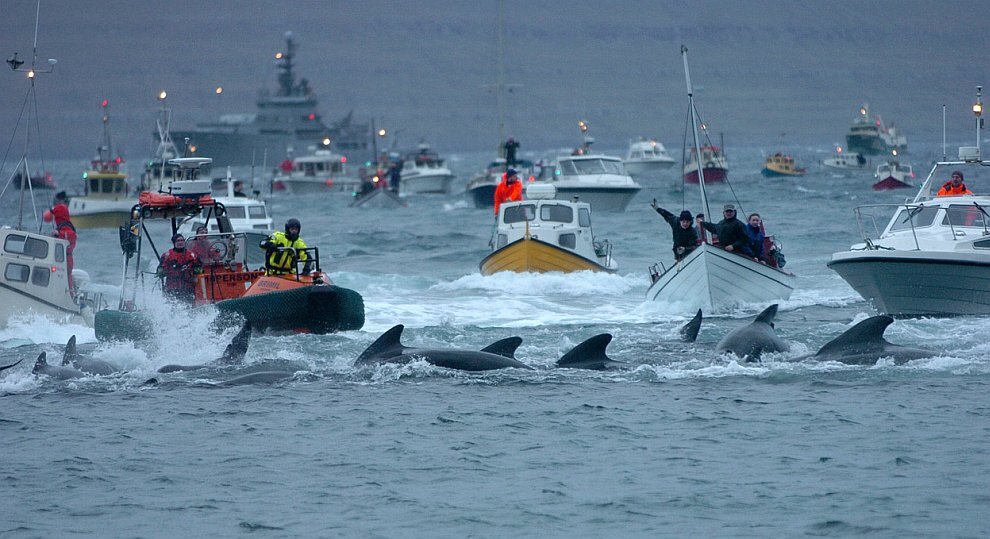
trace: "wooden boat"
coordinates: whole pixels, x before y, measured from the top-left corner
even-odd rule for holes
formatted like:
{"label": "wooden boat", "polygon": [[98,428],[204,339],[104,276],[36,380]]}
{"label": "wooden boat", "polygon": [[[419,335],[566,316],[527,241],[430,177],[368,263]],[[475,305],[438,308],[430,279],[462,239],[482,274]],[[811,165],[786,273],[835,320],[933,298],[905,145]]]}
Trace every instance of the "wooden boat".
{"label": "wooden boat", "polygon": [[803,176],[806,172],[806,168],[796,166],[793,156],[785,155],[779,152],[771,156],[767,157],[762,172],[763,176],[768,177],[795,176]]}
{"label": "wooden boat", "polygon": [[902,164],[898,161],[888,161],[878,165],[875,175],[878,181],[872,185],[872,190],[879,191],[903,188],[911,188],[914,186],[909,181],[915,177],[912,165]]}
{"label": "wooden boat", "polygon": [[531,184],[527,188],[527,201],[503,203],[500,207],[496,232],[492,242],[493,252],[484,258],[479,265],[480,272],[485,276],[504,271],[525,272],[559,272],[592,271],[615,272],[619,268],[611,255],[611,245],[607,240],[599,241],[594,240],[591,224],[591,207],[590,203],[554,200],[556,193],[553,185]]}
{"label": "wooden boat", "polygon": [[103,134],[96,158],[91,161],[91,169],[83,173],[84,195],[70,197],[69,208],[74,226],[79,229],[96,228],[114,228],[126,224],[130,217],[131,208],[134,203],[127,180],[127,175],[119,169],[124,160],[119,156],[114,156],[109,124],[109,102],[105,99],[101,105],[103,109]]}

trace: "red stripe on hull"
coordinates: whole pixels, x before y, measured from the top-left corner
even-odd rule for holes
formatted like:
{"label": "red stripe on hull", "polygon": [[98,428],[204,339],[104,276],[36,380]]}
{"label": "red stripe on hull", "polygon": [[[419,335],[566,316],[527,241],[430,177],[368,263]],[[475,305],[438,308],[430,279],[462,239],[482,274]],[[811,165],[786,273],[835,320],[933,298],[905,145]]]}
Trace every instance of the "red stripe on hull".
{"label": "red stripe on hull", "polygon": [[[707,168],[703,170],[706,184],[721,182],[725,181],[727,174],[727,170],[722,168]],[[699,184],[698,171],[691,171],[691,172],[684,174],[684,182],[691,184]]]}

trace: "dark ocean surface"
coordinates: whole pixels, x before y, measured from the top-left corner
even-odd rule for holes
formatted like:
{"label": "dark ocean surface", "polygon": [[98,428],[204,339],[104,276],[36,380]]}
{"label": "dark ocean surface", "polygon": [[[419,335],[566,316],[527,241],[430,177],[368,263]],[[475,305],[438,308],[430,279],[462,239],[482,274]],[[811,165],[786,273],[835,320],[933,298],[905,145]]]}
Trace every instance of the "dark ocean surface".
{"label": "dark ocean surface", "polygon": [[[208,331],[214,312],[155,309],[159,336],[148,346],[97,344],[92,328],[27,317],[0,331],[0,363],[25,362],[0,376],[0,500],[0,536],[251,537],[788,537],[792,536],[979,537],[990,535],[990,360],[986,318],[897,320],[887,331],[888,341],[935,350],[938,356],[897,366],[888,360],[869,367],[785,360],[816,349],[874,311],[825,264],[831,254],[860,240],[852,209],[859,204],[903,202],[914,190],[874,193],[872,173],[834,175],[817,164],[832,152],[825,146],[785,148],[811,169],[805,178],[768,180],[759,175],[764,148],[729,146],[733,195],[724,185],[710,189],[713,210],[730,201],[760,213],[782,244],[799,286],[777,315],[777,331],[793,351],[752,365],[714,354],[714,342],[767,307],[752,304],[707,315],[697,344],[680,343],[676,331],[693,314],[645,301],[649,265],[671,258],[669,227],[648,206],[653,197],[670,210],[700,211],[696,190],[683,191],[673,170],[645,184],[625,214],[594,213],[595,234],[613,242],[619,274],[479,275],[478,264],[487,253],[492,211],[474,209],[461,194],[407,197],[408,207],[395,210],[348,208],[346,197],[271,198],[276,223],[299,217],[304,239],[330,255],[323,265],[337,283],[363,294],[368,319],[363,330],[333,335],[264,335],[253,338],[245,368],[160,376],[155,369],[168,363],[199,363],[219,357],[234,331],[219,336]],[[419,364],[354,368],[353,361],[383,330],[405,323],[405,345],[481,349],[504,336],[523,337],[516,357],[536,370],[470,374]],[[61,383],[31,374],[31,364],[41,351],[60,359],[64,342],[74,333],[86,349],[128,372]],[[81,230],[75,261],[108,296],[119,290],[120,259],[115,230]],[[606,373],[554,369],[554,361],[576,344],[602,331],[614,334],[608,355],[632,368]],[[220,387],[218,382],[244,372],[290,361],[303,367],[292,380],[272,385]],[[459,190],[489,155],[449,155]],[[922,181],[941,146],[913,142],[909,160]],[[85,162],[53,162],[57,181],[71,190]],[[16,218],[17,200],[8,194],[0,203],[3,224]],[[168,234],[153,230],[160,245]],[[50,192],[37,197],[47,207]]]}

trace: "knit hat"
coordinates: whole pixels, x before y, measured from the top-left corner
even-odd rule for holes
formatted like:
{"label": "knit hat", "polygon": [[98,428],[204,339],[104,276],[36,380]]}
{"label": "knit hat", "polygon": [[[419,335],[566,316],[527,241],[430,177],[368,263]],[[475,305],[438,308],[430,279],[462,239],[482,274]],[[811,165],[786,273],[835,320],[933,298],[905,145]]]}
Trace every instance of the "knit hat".
{"label": "knit hat", "polygon": [[680,213],[679,220],[685,220],[689,221],[692,220],[692,216],[691,212],[687,210],[684,210]]}

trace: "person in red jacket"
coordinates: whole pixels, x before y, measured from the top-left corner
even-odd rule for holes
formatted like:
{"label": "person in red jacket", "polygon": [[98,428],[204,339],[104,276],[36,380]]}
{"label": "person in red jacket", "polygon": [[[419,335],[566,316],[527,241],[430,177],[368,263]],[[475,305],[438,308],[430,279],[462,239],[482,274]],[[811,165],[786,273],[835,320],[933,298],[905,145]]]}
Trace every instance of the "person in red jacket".
{"label": "person in red jacket", "polygon": [[500,206],[503,202],[518,201],[522,201],[522,182],[520,181],[516,170],[512,168],[508,168],[502,180],[496,188],[494,195],[494,212],[497,217]]}
{"label": "person in red jacket", "polygon": [[162,255],[159,270],[159,275],[164,278],[163,290],[167,297],[193,303],[195,286],[195,275],[200,266],[199,259],[190,251],[186,249],[186,241],[182,234],[176,233],[172,238],[173,248]]}
{"label": "person in red jacket", "polygon": [[973,194],[966,186],[963,182],[963,173],[958,170],[952,172],[950,181],[945,183],[938,192],[936,196],[956,196],[969,194]]}
{"label": "person in red jacket", "polygon": [[43,213],[43,219],[46,223],[54,221],[54,230],[52,235],[57,238],[70,242],[66,251],[66,257],[68,276],[68,283],[71,291],[74,286],[72,275],[74,264],[73,254],[77,241],[77,237],[76,230],[70,219],[68,204],[68,198],[65,191],[60,191],[55,195],[55,199],[53,207]]}

